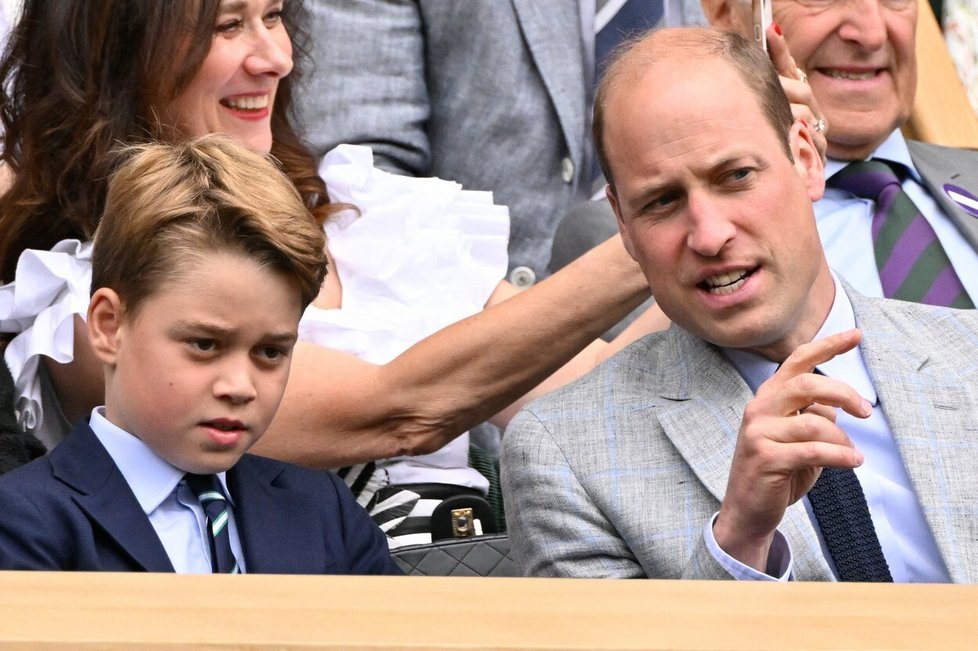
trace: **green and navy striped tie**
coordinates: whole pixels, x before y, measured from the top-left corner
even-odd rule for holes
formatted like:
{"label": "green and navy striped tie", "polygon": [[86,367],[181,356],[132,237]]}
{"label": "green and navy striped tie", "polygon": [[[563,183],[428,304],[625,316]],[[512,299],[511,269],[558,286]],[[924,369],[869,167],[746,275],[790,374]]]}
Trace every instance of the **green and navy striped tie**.
{"label": "green and navy striped tie", "polygon": [[933,229],[903,189],[897,171],[905,175],[907,171],[903,165],[878,159],[851,163],[829,178],[828,185],[874,201],[876,205],[872,222],[872,232],[876,262],[885,297],[907,301],[960,308],[973,308],[974,306]]}
{"label": "green and navy striped tie", "polygon": [[227,573],[236,574],[241,572],[231,548],[229,530],[229,507],[217,476],[213,474],[207,475],[199,475],[187,473],[185,477],[187,484],[198,498],[206,515],[210,534],[211,561],[213,573]]}

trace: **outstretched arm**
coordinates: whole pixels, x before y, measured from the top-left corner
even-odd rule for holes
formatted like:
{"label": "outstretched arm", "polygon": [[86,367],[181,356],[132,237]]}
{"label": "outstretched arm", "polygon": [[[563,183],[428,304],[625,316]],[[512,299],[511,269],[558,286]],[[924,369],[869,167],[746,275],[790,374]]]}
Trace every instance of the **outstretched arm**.
{"label": "outstretched arm", "polygon": [[[316,467],[334,467],[380,458],[434,451],[473,426],[490,418],[559,369],[648,296],[648,286],[639,270],[616,236],[534,287],[429,336],[384,366],[372,365],[331,349],[301,343],[295,350],[291,376],[282,405],[266,436],[255,446],[255,452]],[[585,363],[577,376],[594,365]]]}

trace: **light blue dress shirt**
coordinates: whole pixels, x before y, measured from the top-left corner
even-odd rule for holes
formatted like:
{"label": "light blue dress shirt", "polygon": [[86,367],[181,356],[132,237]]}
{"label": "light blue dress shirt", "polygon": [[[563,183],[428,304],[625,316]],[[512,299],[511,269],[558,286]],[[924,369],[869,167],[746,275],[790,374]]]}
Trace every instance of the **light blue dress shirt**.
{"label": "light blue dress shirt", "polygon": [[[814,204],[817,226],[830,268],[839,274],[860,293],[867,296],[882,297],[883,293],[875,260],[871,230],[875,202],[857,197],[843,190],[827,187],[824,196]],[[930,194],[913,165],[906,142],[898,129],[870,156],[902,163],[911,170],[910,176],[903,182],[902,187],[932,227],[970,297],[978,304],[978,253],[964,238],[955,225]],[[847,165],[848,161],[828,159],[824,173],[827,179]]]}
{"label": "light blue dress shirt", "polygon": [[[108,421],[104,416],[104,407],[98,407],[92,411],[89,425],[124,477],[160,539],[176,572],[182,574],[211,573],[210,535],[207,529],[206,516],[197,498],[183,480],[185,472],[167,463],[141,440]],[[232,509],[229,514],[229,530],[231,546],[242,572],[246,570],[233,512],[234,503],[227,488],[225,472],[217,474]]]}
{"label": "light blue dress shirt", "polygon": [[[895,582],[950,582],[950,577],[911,483],[859,347],[816,367],[826,376],[845,381],[874,406],[869,419],[856,418],[838,408],[837,422],[864,456],[864,464],[854,470],[862,486],[883,553]],[[769,560],[770,575],[758,572],[726,554],[712,537],[712,519],[705,531],[706,543],[714,556],[735,578],[757,580],[788,580],[791,567],[790,546],[779,532]],[[760,356],[740,350],[722,349],[724,354],[755,393],[760,385],[774,374],[778,364]],[[835,276],[835,299],[829,315],[814,339],[818,340],[856,327],[851,303]],[[835,569],[806,496],[803,501],[813,526],[819,535],[823,555]]]}

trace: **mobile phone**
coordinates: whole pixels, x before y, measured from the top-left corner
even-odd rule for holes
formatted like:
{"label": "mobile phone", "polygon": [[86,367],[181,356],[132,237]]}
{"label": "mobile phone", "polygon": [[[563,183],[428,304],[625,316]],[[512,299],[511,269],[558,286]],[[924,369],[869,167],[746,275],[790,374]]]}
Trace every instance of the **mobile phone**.
{"label": "mobile phone", "polygon": [[773,20],[771,0],[751,0],[752,4],[752,9],[753,39],[765,52],[767,51],[766,30]]}

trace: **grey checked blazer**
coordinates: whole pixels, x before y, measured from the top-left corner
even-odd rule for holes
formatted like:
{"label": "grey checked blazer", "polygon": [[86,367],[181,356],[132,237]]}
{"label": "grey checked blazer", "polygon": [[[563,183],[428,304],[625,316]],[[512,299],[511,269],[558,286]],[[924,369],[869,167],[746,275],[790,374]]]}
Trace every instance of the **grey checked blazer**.
{"label": "grey checked blazer", "polygon": [[[753,393],[717,349],[675,326],[636,342],[580,380],[528,405],[511,423],[504,438],[502,474],[509,531],[518,560],[526,574],[587,577],[730,578],[704,547],[703,530],[725,493],[729,469],[744,408]],[[861,297],[848,290],[863,341],[860,347],[912,482],[953,581],[973,583],[978,576],[978,313]],[[790,506],[779,528],[791,544],[796,580],[834,580],[802,503]]]}
{"label": "grey checked blazer", "polygon": [[574,0],[314,0],[307,2],[312,16],[313,57],[316,65],[298,98],[307,141],[319,155],[343,142],[372,146],[379,167],[414,176],[436,176],[458,181],[470,190],[493,190],[496,203],[508,205],[511,211],[510,268],[527,265],[543,278],[556,225],[571,205],[585,199],[590,180],[589,120],[579,4]]}

